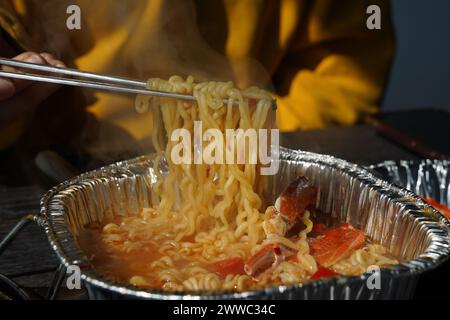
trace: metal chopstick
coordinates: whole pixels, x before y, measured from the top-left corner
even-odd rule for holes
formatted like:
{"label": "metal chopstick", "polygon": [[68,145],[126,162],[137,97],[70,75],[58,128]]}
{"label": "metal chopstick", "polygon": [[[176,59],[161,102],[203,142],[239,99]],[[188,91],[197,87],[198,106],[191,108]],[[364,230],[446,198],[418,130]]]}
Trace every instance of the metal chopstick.
{"label": "metal chopstick", "polygon": [[[42,65],[5,58],[0,58],[0,65],[36,70],[45,72],[84,78],[91,79],[90,81],[73,78],[66,78],[46,75],[32,74],[22,72],[4,71],[0,71],[0,77],[4,77],[18,79],[35,81],[81,87],[113,92],[133,94],[143,94],[161,97],[180,99],[192,101],[196,101],[195,97],[190,95],[146,89],[147,83],[143,81],[138,81],[121,77],[117,77],[90,72],[81,71],[74,69]],[[273,99],[271,108],[276,109],[276,103]],[[228,103],[227,99],[223,102]],[[98,81],[91,81],[92,80],[100,80]]]}
{"label": "metal chopstick", "polygon": [[4,77],[25,80],[37,81],[41,82],[59,84],[95,89],[99,90],[123,93],[134,94],[143,94],[156,96],[160,97],[164,97],[196,101],[195,96],[181,94],[164,92],[155,90],[142,89],[118,86],[116,85],[84,80],[63,78],[41,75],[35,75],[23,73],[12,72],[8,72],[0,71],[0,77]]}
{"label": "metal chopstick", "polygon": [[[98,74],[90,72],[84,72],[73,69],[48,66],[13,60],[12,59],[0,58],[0,63],[7,66],[23,68],[47,72],[87,78],[87,79],[100,80],[106,81],[111,83],[104,83],[96,81],[89,81],[71,78],[64,78],[53,76],[33,74],[18,72],[4,71],[0,71],[0,77],[4,77],[25,80],[37,81],[42,82],[75,86],[107,91],[132,94],[145,94],[149,95],[187,100],[196,101],[195,97],[189,95],[174,93],[145,89],[146,82],[132,80],[124,78]],[[115,85],[114,83],[119,84],[124,86]],[[133,88],[129,86],[134,86],[139,88]]]}
{"label": "metal chopstick", "polygon": [[138,81],[121,77],[109,76],[91,72],[81,71],[74,69],[59,67],[50,66],[37,64],[26,62],[5,58],[0,58],[0,65],[23,68],[42,71],[50,73],[54,73],[86,78],[86,79],[101,80],[120,84],[125,85],[136,86],[146,88],[147,83],[143,81]]}

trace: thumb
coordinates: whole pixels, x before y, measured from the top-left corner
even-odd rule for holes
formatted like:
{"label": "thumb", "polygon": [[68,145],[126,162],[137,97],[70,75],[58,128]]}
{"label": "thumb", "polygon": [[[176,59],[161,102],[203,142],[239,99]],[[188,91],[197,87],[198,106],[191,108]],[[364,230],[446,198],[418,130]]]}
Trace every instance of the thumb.
{"label": "thumb", "polygon": [[[0,78],[0,101],[4,101],[13,96],[20,91],[21,91],[31,85],[32,82],[23,80],[16,80],[5,78]],[[25,52],[13,58],[14,60],[29,62],[37,64],[44,64],[46,63],[45,59],[36,53],[30,52]],[[16,72],[18,71],[14,68],[3,66],[2,68],[0,65],[0,71],[11,71]]]}

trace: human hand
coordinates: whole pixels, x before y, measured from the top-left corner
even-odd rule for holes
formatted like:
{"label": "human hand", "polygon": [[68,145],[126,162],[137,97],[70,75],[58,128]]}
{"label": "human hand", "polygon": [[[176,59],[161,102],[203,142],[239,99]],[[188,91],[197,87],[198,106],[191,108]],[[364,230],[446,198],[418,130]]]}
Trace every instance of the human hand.
{"label": "human hand", "polygon": [[[55,91],[58,87],[57,85],[44,83],[39,83],[31,81],[4,78],[0,78],[0,128],[4,125],[6,125],[14,120],[24,113],[31,111]],[[32,52],[25,52],[13,58],[13,59],[26,62],[45,65],[61,67],[65,67],[64,63],[57,59],[53,55],[46,53],[39,54]],[[19,71],[15,69],[5,66],[1,69],[5,71]]]}

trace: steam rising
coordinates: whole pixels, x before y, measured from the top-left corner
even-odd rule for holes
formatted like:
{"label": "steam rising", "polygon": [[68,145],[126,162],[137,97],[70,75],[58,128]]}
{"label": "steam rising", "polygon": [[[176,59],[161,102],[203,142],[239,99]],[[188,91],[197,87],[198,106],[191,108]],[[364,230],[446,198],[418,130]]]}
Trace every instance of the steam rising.
{"label": "steam rising", "polygon": [[[31,39],[29,49],[41,52],[46,51],[56,55],[69,65],[90,71],[106,73],[144,80],[153,77],[167,78],[175,74],[184,76],[193,75],[197,81],[215,80],[226,81],[231,80],[241,87],[255,85],[266,88],[271,87],[271,79],[263,66],[256,61],[246,58],[228,58],[226,53],[228,25],[225,8],[219,12],[204,12],[210,1],[132,0],[128,1],[106,0],[54,0],[50,1],[28,0],[25,3],[27,14],[34,14],[25,20],[29,26]],[[94,130],[91,122],[85,126],[79,146],[108,162],[124,157],[120,154],[141,154],[150,152],[151,115],[140,115],[135,112],[133,98],[117,97],[110,94],[96,94],[96,106],[87,110],[102,115],[102,120]],[[70,30],[66,29],[67,7],[74,4],[80,6],[82,14],[82,30]],[[206,28],[217,28],[217,37],[212,48],[200,31]],[[91,97],[92,91],[85,91],[86,101],[94,101]],[[197,15],[200,9],[204,10],[201,15]],[[129,131],[135,136],[132,140]]]}

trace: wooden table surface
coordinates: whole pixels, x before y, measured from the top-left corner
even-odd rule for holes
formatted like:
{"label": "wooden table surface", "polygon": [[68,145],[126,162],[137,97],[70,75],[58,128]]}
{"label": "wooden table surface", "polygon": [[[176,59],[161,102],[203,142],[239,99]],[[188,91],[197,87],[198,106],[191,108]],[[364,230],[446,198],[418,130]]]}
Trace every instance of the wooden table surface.
{"label": "wooden table surface", "polygon": [[[387,160],[416,159],[414,155],[380,137],[370,126],[363,126],[346,127],[282,134],[281,145],[291,148],[332,155],[362,165],[372,164]],[[37,226],[33,224],[28,226],[14,241],[0,258],[0,273],[9,277],[26,288],[31,288],[41,294],[46,292],[55,270],[58,266],[58,262],[48,243],[44,232]],[[45,187],[38,185],[29,185],[9,187],[0,185],[0,238],[8,232],[20,218],[29,213],[35,213],[39,211],[39,199],[45,191]],[[65,299],[78,299],[87,297],[86,292],[82,290],[69,291],[63,289],[58,297]],[[0,184],[8,181],[0,177]]]}

